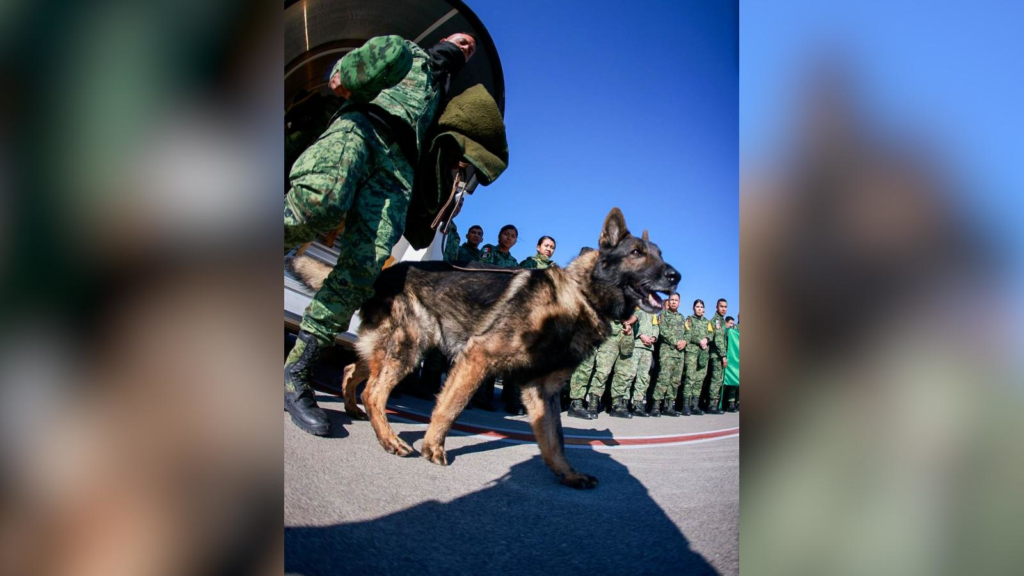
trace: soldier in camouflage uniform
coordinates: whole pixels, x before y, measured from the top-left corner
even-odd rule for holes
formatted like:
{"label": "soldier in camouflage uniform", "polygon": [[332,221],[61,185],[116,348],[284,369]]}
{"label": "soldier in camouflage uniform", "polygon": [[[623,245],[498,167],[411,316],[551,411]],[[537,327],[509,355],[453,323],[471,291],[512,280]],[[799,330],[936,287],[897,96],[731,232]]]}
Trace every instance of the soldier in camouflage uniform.
{"label": "soldier in camouflage uniform", "polygon": [[698,298],[694,303],[693,308],[694,314],[686,318],[684,325],[685,338],[688,343],[686,348],[685,363],[684,404],[684,416],[704,414],[697,405],[705,376],[707,371],[709,342],[714,336],[714,331],[712,323],[703,317],[704,311],[704,302]]}
{"label": "soldier in camouflage uniform", "polygon": [[686,346],[685,333],[685,319],[678,311],[680,297],[678,293],[673,293],[667,301],[667,309],[662,313],[661,318],[659,337],[659,360],[660,368],[653,397],[654,403],[650,415],[656,417],[662,414],[675,417],[680,415],[673,409],[681,381],[684,352]]}
{"label": "soldier in camouflage uniform", "polygon": [[[658,315],[653,315],[637,308],[633,317],[637,320],[634,329],[636,336],[633,341],[633,351],[628,359],[621,358],[616,365],[612,391],[614,404],[612,416],[629,418],[633,415],[643,417],[649,416],[645,409],[647,389],[649,385],[653,348],[658,336]],[[633,384],[632,403],[633,411],[631,416],[626,405]]]}
{"label": "soldier in camouflage uniform", "polygon": [[526,259],[520,263],[520,268],[527,269],[545,269],[551,266],[558,266],[550,259],[555,251],[555,240],[549,236],[543,236],[538,240],[537,247],[537,254]]}
{"label": "soldier in camouflage uniform", "polygon": [[[568,416],[587,419],[597,419],[599,412],[598,406],[608,380],[619,356],[620,347],[624,342],[632,349],[632,327],[612,320],[610,336],[591,355],[586,358],[574,372],[570,381],[570,397],[571,401]],[[583,409],[582,402],[586,395],[587,408]]]}
{"label": "soldier in camouflage uniform", "polygon": [[479,260],[481,252],[479,246],[482,241],[483,235],[482,227],[478,225],[472,225],[467,232],[467,240],[459,249],[458,262],[471,262]]}
{"label": "soldier in camouflage uniform", "polygon": [[714,335],[710,342],[709,351],[709,368],[711,372],[711,379],[709,389],[709,399],[708,414],[721,414],[719,407],[719,401],[724,379],[724,369],[727,363],[726,315],[728,304],[725,299],[719,299],[716,304],[716,313],[711,320],[714,330]]}
{"label": "soldier in camouflage uniform", "polygon": [[332,69],[328,87],[347,100],[325,133],[296,160],[290,172],[291,187],[284,200],[284,243],[286,252],[344,224],[338,262],[304,313],[298,338],[285,363],[285,406],[296,425],[308,432],[322,436],[330,431],[326,414],[317,406],[310,384],[310,370],[322,347],[333,344],[336,335],[347,328],[354,312],[373,292],[372,285],[403,231],[413,182],[413,169],[426,132],[438,110],[439,101],[453,74],[457,74],[475,51],[475,39],[462,33],[449,36],[428,51],[397,36],[374,37],[339,60]]}
{"label": "soldier in camouflage uniform", "polygon": [[518,236],[518,229],[513,225],[509,224],[502,227],[499,234],[499,242],[497,247],[491,244],[485,245],[481,250],[480,257],[480,261],[489,264],[506,268],[519,268],[519,264],[515,257],[510,253],[510,249],[516,244]]}

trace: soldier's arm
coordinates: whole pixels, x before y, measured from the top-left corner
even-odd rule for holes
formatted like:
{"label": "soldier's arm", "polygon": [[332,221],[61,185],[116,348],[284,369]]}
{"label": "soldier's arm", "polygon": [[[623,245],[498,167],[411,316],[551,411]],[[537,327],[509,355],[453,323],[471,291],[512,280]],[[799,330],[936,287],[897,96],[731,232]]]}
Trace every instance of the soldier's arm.
{"label": "soldier's arm", "polygon": [[382,91],[395,85],[403,79],[411,68],[413,59],[411,51],[402,38],[396,35],[373,37],[361,46],[351,51],[338,61],[332,69],[329,84],[330,89],[340,96],[362,102],[369,102]]}
{"label": "soldier's arm", "polygon": [[536,261],[532,258],[527,258],[519,264],[520,268],[525,269],[536,269],[537,267]]}

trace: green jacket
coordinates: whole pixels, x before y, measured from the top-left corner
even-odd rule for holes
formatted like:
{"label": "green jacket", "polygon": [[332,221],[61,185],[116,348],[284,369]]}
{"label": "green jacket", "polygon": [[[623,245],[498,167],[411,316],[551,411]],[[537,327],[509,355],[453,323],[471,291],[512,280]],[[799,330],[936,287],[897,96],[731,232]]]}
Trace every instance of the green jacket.
{"label": "green jacket", "polygon": [[687,347],[687,351],[696,352],[700,352],[699,341],[707,337],[709,344],[714,336],[713,324],[702,316],[691,315],[686,318],[684,325],[686,339],[688,343]]}
{"label": "green jacket", "polygon": [[552,266],[558,266],[545,255],[538,252],[537,254],[522,261],[519,265],[520,268],[527,269],[545,269]]}
{"label": "green jacket", "polygon": [[684,350],[677,350],[676,343],[681,340],[686,340],[685,329],[685,318],[677,311],[665,310],[661,315],[659,342],[659,354],[663,357],[682,357],[684,354]]}
{"label": "green jacket", "polygon": [[445,262],[452,263],[459,260],[461,238],[453,221],[449,226],[448,232],[446,236],[443,254],[443,258]]}
{"label": "green jacket", "polygon": [[631,331],[630,334],[623,334],[624,324],[621,322],[611,321],[611,334],[610,338],[616,338],[618,345],[618,351],[621,357],[631,357],[633,352],[633,341],[635,337],[635,331]]}
{"label": "green jacket", "polygon": [[635,313],[638,319],[634,327],[635,338],[634,343],[634,348],[653,351],[655,344],[645,345],[639,337],[641,334],[652,337],[657,341],[659,337],[659,327],[660,319],[659,315],[653,315],[643,310],[638,308]]}
{"label": "green jacket", "polygon": [[486,244],[481,250],[480,261],[486,263],[506,268],[519,268],[518,262],[510,252],[506,254],[499,251],[497,247],[491,244]]}
{"label": "green jacket", "polygon": [[711,319],[714,330],[713,338],[709,341],[710,348],[710,352],[721,357],[726,357],[727,349],[727,337],[725,331],[725,317],[717,313]]}
{"label": "green jacket", "polygon": [[469,262],[480,260],[481,248],[471,246],[467,241],[459,249],[458,261]]}

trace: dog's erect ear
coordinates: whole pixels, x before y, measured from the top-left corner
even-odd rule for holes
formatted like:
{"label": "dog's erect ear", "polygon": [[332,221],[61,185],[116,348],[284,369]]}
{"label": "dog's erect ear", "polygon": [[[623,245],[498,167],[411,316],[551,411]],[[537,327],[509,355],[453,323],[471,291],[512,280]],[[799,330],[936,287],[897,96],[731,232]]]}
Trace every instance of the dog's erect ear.
{"label": "dog's erect ear", "polygon": [[623,215],[619,208],[616,207],[611,210],[606,218],[599,242],[600,248],[612,248],[618,245],[620,241],[629,235]]}
{"label": "dog's erect ear", "polygon": [[649,242],[649,237],[647,228],[646,230],[645,228],[642,235],[642,239],[647,242]]}

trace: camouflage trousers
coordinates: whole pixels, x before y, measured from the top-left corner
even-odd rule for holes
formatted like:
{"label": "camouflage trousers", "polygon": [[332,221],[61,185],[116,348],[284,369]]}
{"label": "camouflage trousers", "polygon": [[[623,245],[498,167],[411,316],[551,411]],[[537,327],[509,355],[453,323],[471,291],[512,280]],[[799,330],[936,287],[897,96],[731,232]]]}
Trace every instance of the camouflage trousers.
{"label": "camouflage trousers", "polygon": [[373,293],[373,284],[404,230],[406,214],[411,195],[413,169],[396,143],[384,129],[378,129],[363,113],[351,112],[340,115],[320,138],[297,159],[290,173],[291,187],[284,200],[284,245],[286,251],[315,239],[317,235],[334,230],[344,221],[344,231],[335,242],[340,251],[337,264],[305,310],[301,325],[303,330],[314,335],[322,345],[332,344],[337,334],[347,329],[353,314]]}
{"label": "camouflage trousers", "polygon": [[669,355],[663,354],[659,356],[660,363],[660,367],[653,397],[656,400],[668,399],[669,400],[675,400],[682,380],[683,362],[683,355]]}
{"label": "camouflage trousers", "polygon": [[707,371],[709,355],[708,351],[699,349],[693,350],[688,346],[685,356],[685,368],[684,399],[699,397]]}
{"label": "camouflage trousers", "polygon": [[[612,398],[630,397],[630,384],[634,385],[632,397],[635,402],[646,401],[646,394],[650,381],[650,371],[654,352],[641,348],[635,348],[631,358],[625,360],[621,359],[616,365],[612,388]],[[618,369],[620,365],[624,365],[622,370]]]}
{"label": "camouflage trousers", "polygon": [[600,398],[604,393],[607,382],[619,356],[619,334],[613,334],[598,347],[591,355],[586,358],[574,372],[570,381],[570,399],[583,399],[588,392]]}
{"label": "camouflage trousers", "polygon": [[709,405],[717,405],[719,400],[724,381],[724,370],[722,366],[722,358],[720,354],[716,352],[711,352],[709,356],[709,368],[711,372],[711,377],[709,387]]}

